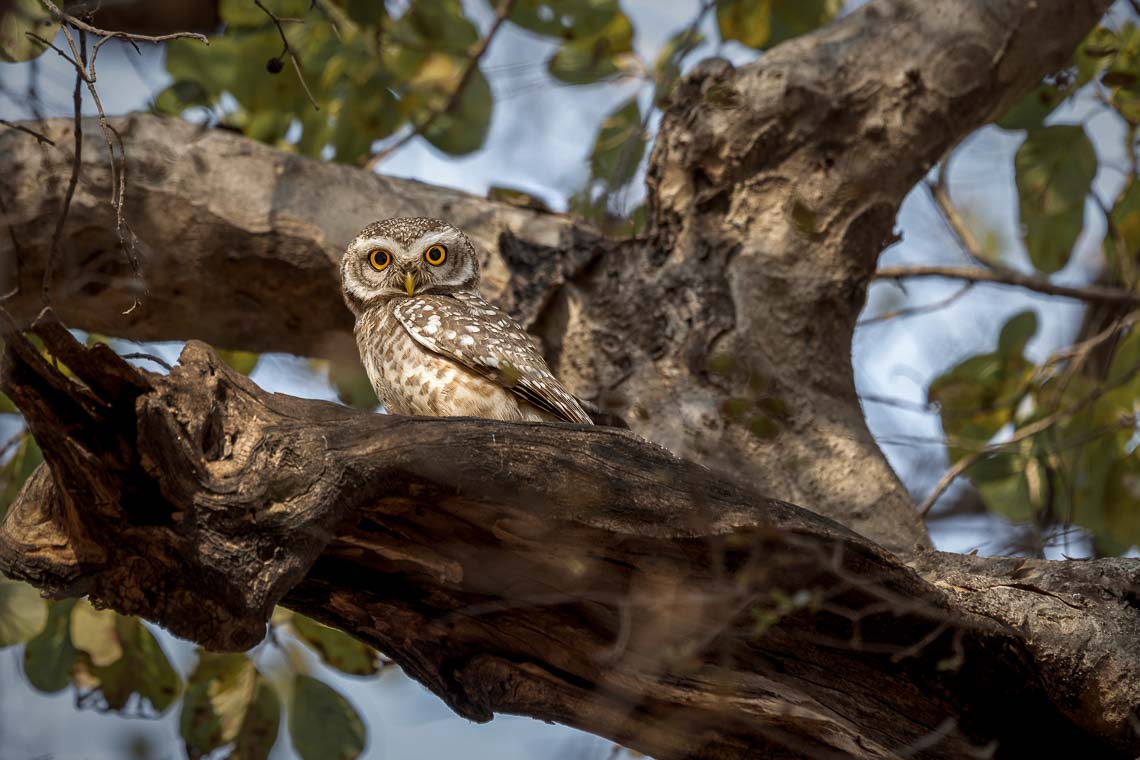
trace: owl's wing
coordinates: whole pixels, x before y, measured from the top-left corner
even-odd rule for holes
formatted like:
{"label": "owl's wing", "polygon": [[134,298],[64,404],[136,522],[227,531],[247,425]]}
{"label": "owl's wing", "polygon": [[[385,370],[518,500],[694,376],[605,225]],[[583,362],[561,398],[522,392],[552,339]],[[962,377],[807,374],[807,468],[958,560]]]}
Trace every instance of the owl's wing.
{"label": "owl's wing", "polygon": [[453,295],[428,295],[402,301],[394,308],[394,314],[412,337],[425,348],[449,358],[501,385],[536,407],[562,420],[583,424],[593,424],[579,403],[550,372],[544,360],[527,334],[509,315],[474,294],[460,293]]}

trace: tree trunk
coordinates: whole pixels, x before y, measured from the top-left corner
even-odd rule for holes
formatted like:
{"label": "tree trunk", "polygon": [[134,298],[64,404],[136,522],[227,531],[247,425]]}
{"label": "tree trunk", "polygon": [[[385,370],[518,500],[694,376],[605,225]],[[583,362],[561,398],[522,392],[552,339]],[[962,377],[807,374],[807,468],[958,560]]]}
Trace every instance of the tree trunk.
{"label": "tree trunk", "polygon": [[[782,45],[745,68],[705,61],[682,84],[665,116],[649,168],[650,226],[638,240],[610,241],[566,218],[300,158],[221,132],[145,115],[117,120],[128,158],[126,217],[141,278],[118,247],[101,137],[85,122],[83,175],[55,262],[53,303],[67,325],[137,339],[201,338],[220,346],[329,356],[351,351],[349,314],[341,307],[335,261],[354,232],[372,219],[407,214],[440,216],[465,229],[484,252],[484,294],[510,309],[541,339],[553,367],[576,393],[626,418],[634,431],[686,460],[624,432],[558,426],[384,417],[263,393],[195,342],[168,377],[139,372],[101,348],[82,349],[50,318],[36,330],[84,385],[58,374],[9,327],[3,387],[25,414],[48,461],[27,483],[0,533],[0,568],[59,594],[84,594],[216,648],[242,648],[260,639],[272,605],[282,602],[374,644],[467,717],[513,712],[572,724],[658,756],[965,756],[996,741],[1000,753],[1136,755],[1140,697],[1140,570],[1134,560],[1058,563],[954,556],[931,551],[922,521],[866,429],[851,379],[850,340],[870,276],[904,194],[943,153],[1060,65],[1108,5],[1107,0],[876,0],[820,31]],[[21,286],[8,308],[22,327],[33,319],[70,164],[68,122],[34,125],[56,141],[50,148],[19,132],[0,133],[0,192],[9,224],[0,287]]]}

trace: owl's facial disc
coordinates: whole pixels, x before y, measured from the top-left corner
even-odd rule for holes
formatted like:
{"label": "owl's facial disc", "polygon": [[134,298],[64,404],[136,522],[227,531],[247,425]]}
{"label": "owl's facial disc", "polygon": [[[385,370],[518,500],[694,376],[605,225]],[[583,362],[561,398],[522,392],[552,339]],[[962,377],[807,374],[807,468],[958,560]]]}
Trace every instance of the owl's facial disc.
{"label": "owl's facial disc", "polygon": [[452,226],[434,219],[405,219],[397,218],[371,224],[349,245],[341,264],[343,290],[346,302],[358,316],[375,303],[391,299],[474,290],[479,280],[478,259],[473,245],[461,231]]}

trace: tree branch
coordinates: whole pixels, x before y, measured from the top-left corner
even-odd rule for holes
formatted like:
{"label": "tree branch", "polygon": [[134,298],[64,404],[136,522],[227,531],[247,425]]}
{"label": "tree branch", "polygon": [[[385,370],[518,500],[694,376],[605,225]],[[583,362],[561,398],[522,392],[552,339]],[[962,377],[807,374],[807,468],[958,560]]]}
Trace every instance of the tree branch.
{"label": "tree branch", "polygon": [[897,757],[914,752],[929,758],[974,756],[993,740],[1008,755],[1079,752],[1082,757],[1121,757],[1140,749],[1131,711],[1140,701],[1140,665],[1133,652],[1140,629],[1140,563],[1124,560],[1060,564],[921,553],[916,572],[858,535],[804,509],[768,499],[624,432],[575,426],[379,416],[261,391],[200,343],[189,343],[178,366],[164,377],[133,369],[102,345],[86,349],[48,315],[34,329],[49,351],[75,374],[70,380],[9,324],[0,389],[21,407],[47,461],[25,484],[0,531],[0,569],[59,595],[89,594],[96,602],[147,617],[212,648],[241,649],[258,641],[277,601],[376,645],[462,715],[479,721],[503,711],[568,723],[658,757]]}
{"label": "tree branch", "polygon": [[907,279],[932,277],[962,280],[973,283],[988,283],[1018,287],[1044,294],[1063,297],[1093,303],[1111,304],[1132,307],[1140,307],[1140,293],[1122,289],[1095,285],[1079,286],[1067,286],[1053,283],[1046,279],[1006,269],[982,269],[974,267],[931,265],[905,265],[879,268],[873,275],[875,279]]}

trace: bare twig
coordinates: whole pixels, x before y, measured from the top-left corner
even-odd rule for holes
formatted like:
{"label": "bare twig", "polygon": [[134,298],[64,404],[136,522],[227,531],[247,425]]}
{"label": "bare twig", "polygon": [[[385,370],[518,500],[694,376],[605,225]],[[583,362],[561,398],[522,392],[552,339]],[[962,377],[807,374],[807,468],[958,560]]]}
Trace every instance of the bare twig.
{"label": "bare twig", "polygon": [[405,145],[413,139],[424,134],[440,117],[454,109],[458,104],[466,87],[477,70],[479,62],[488,49],[492,40],[513,9],[516,0],[503,0],[499,6],[494,20],[486,35],[473,48],[468,62],[454,90],[442,108],[433,111],[422,121],[415,125],[413,129],[388,147],[372,155],[363,166],[370,171],[391,154]]}
{"label": "bare twig", "polygon": [[[71,15],[64,12],[50,0],[40,0],[41,4],[49,13],[54,21],[64,23],[73,27],[78,30],[99,36],[103,38],[96,46],[100,46],[109,39],[120,39],[132,42],[144,42],[157,43],[186,38],[197,40],[209,46],[209,40],[205,35],[192,32],[179,32],[156,36],[101,29],[93,26]],[[92,66],[94,61],[93,55]]]}
{"label": "bare twig", "polygon": [[931,303],[895,309],[881,314],[858,321],[855,326],[859,327],[882,323],[890,320],[932,313],[947,308],[964,296],[977,284],[973,282],[967,282],[948,297]]}
{"label": "bare twig", "polygon": [[904,279],[933,277],[962,280],[973,283],[985,283],[1019,287],[1036,292],[1093,303],[1104,303],[1131,306],[1140,306],[1140,293],[1122,289],[1095,285],[1081,286],[1068,286],[1056,284],[1046,279],[1010,270],[936,265],[882,267],[872,275],[877,279]]}
{"label": "bare twig", "polygon": [[995,268],[993,263],[987,260],[982,248],[951,199],[948,187],[948,158],[940,165],[936,181],[925,183],[933,199],[943,218],[965,255],[979,265],[988,268]]}
{"label": "bare twig", "polygon": [[55,265],[60,253],[60,243],[62,232],[68,216],[81,169],[83,140],[81,112],[82,106],[82,90],[86,79],[83,65],[86,58],[86,32],[79,30],[80,45],[76,54],[75,69],[76,73],[73,94],[73,123],[74,143],[71,172],[68,185],[56,222],[42,280],[42,298],[44,305],[51,305],[51,288]]}
{"label": "bare twig", "polygon": [[0,125],[4,126],[11,129],[25,133],[33,137],[42,145],[54,146],[56,143],[44,135],[20,124],[14,123],[0,118]]}
{"label": "bare twig", "polygon": [[300,83],[314,110],[320,111],[320,107],[309,88],[303,74],[298,58],[290,44],[282,24],[283,21],[295,21],[295,19],[282,19],[265,6],[260,0],[254,0],[255,5],[267,14],[277,29],[283,43],[283,49],[281,56],[288,55]]}

